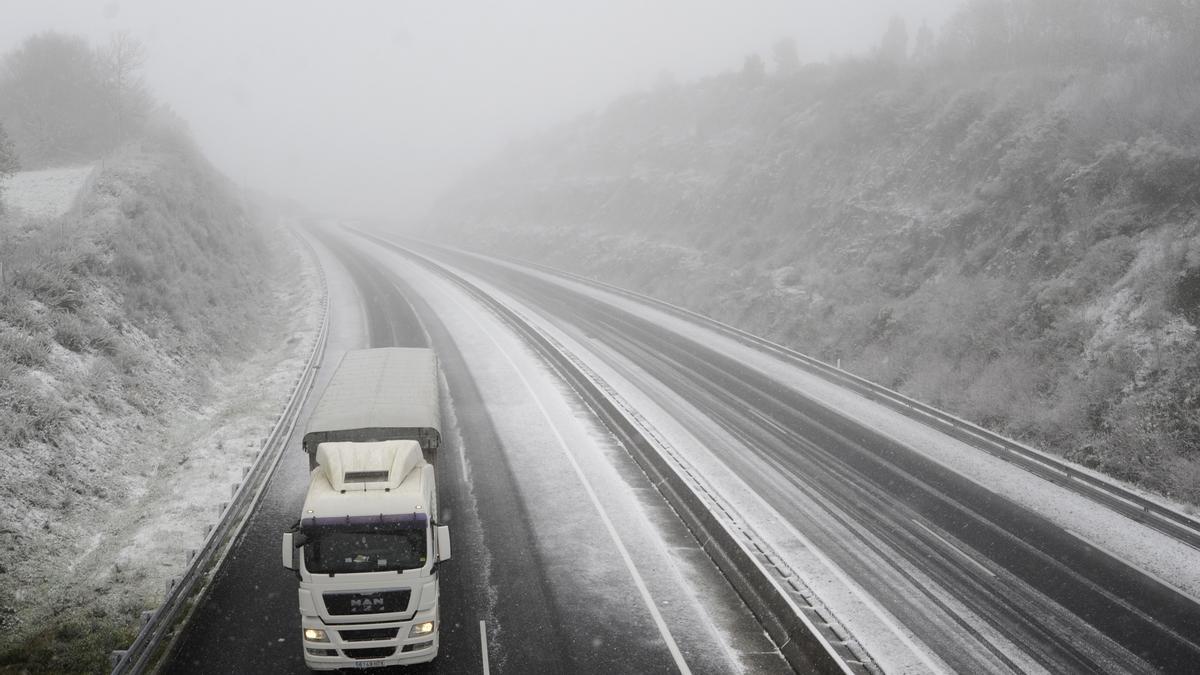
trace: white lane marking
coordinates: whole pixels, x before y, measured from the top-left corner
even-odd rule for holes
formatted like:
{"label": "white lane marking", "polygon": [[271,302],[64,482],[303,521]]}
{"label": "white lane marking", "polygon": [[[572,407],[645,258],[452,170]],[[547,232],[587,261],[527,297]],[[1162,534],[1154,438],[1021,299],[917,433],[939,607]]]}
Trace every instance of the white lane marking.
{"label": "white lane marking", "polygon": [[486,629],[486,622],[482,620],[480,622],[480,633],[482,657],[482,671],[483,675],[489,675],[490,670],[487,644]]}
{"label": "white lane marking", "polygon": [[1090,539],[1079,532],[1069,528],[1063,527],[1063,531],[1075,538],[1087,546],[1093,548],[1117,559],[1132,569],[1139,569],[1141,574],[1145,575],[1195,603],[1200,604],[1200,596],[1194,594],[1189,590],[1185,589],[1176,582],[1169,581],[1164,577],[1141,567],[1130,559]]}
{"label": "white lane marking", "polygon": [[910,519],[915,524],[936,538],[948,547],[973,564],[989,576],[994,578],[997,575],[994,573],[973,557],[932,530],[917,520],[915,519]]}
{"label": "white lane marking", "polygon": [[670,632],[631,556],[619,537],[617,531],[582,469],[570,451],[552,416],[546,408],[535,390],[509,352],[505,350],[493,334],[482,325],[471,310],[460,302],[457,297],[452,299],[506,359],[528,391],[546,420],[562,451],[567,458],[620,554],[640,594],[668,648],[678,668],[683,675],[691,675],[690,670]]}
{"label": "white lane marking", "polygon": [[[469,467],[467,458],[465,452],[465,448],[463,442],[458,443],[458,448],[460,463],[460,469],[463,485],[470,485]],[[462,437],[461,433],[456,433],[456,438],[461,439]]]}

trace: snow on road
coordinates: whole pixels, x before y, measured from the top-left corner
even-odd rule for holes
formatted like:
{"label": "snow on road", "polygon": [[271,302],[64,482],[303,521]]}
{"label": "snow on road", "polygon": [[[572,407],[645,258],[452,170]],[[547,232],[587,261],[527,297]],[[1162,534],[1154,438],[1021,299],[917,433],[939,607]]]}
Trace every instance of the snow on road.
{"label": "snow on road", "polygon": [[19,172],[13,175],[0,186],[0,197],[6,208],[21,212],[27,216],[53,218],[63,215],[71,210],[93,172],[94,164]]}
{"label": "snow on road", "polygon": [[[533,273],[614,305],[724,353],[847,416],[922,453],[985,488],[1038,513],[1078,537],[1144,571],[1192,598],[1200,598],[1200,551],[1004,461],[772,356],[704,327],[621,296],[539,272]],[[554,322],[471,274],[463,274],[483,288],[503,298],[568,347],[640,411],[681,456],[685,467],[713,487],[768,546],[794,567],[838,620],[846,624],[886,672],[927,672],[938,669],[937,657],[915,642],[912,635],[854,587],[853,583],[765,503],[680,421],[672,418],[641,387],[610,366],[617,359],[584,336],[577,340],[555,326]],[[1030,661],[1023,667],[1037,669]]]}
{"label": "snow on road", "polygon": [[622,447],[596,422],[590,410],[578,404],[574,393],[537,355],[491,313],[483,310],[457,287],[397,255],[371,251],[435,307],[455,340],[490,411],[490,416],[539,541],[539,553],[548,578],[567,603],[592,609],[601,623],[619,616],[625,626],[636,622],[649,642],[667,645],[678,667],[687,672],[680,649],[701,672],[736,672],[741,670],[737,653],[711,613],[714,594],[695,585],[691,561],[673,550],[641,505],[641,497],[617,468],[629,460]]}
{"label": "snow on road", "polygon": [[[720,501],[719,507],[732,514],[741,527],[751,529],[783,563],[796,571],[814,605],[828,607],[824,613],[828,620],[840,623],[838,628],[859,638],[871,656],[887,673],[949,673],[950,669],[853,581],[800,531],[769,505],[754,488],[729,469],[720,451],[739,447],[742,443],[697,410],[666,410],[656,402],[657,397],[641,389],[653,380],[612,351],[584,335],[569,333],[557,322],[481,278],[459,269],[455,271],[520,313],[568,349],[650,423],[661,450],[668,451],[669,461],[697,488]],[[765,466],[760,472],[763,480],[779,479],[776,470]],[[820,505],[812,504],[807,509],[816,517],[822,517]],[[807,495],[795,494],[795,502],[807,501]],[[1028,672],[1038,672],[1032,662]],[[612,365],[624,361],[624,368]],[[721,439],[713,446],[710,439]],[[740,453],[749,458],[753,453]]]}

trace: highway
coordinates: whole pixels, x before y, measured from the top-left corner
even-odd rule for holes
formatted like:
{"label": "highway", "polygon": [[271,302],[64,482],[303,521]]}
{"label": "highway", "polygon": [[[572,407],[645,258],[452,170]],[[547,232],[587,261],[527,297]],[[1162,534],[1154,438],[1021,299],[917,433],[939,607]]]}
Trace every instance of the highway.
{"label": "highway", "polygon": [[[697,444],[721,450],[722,466],[816,548],[910,655],[883,655],[913,672],[1191,672],[1200,659],[1200,606],[1190,597],[900,442],[827,408],[773,375],[724,353],[698,331],[678,332],[655,316],[538,270],[472,255],[418,246],[418,250],[519,305],[523,313],[567,336],[584,359],[603,363],[652,402],[658,423],[685,426]],[[369,346],[432,346],[439,354],[447,384],[443,408],[453,417],[437,465],[443,523],[451,526],[455,559],[444,567],[442,647],[436,662],[406,672],[483,672],[485,661],[493,672],[783,672],[789,668],[745,605],[647,478],[588,407],[498,319],[443,273],[394,247],[341,232],[321,234],[317,248],[329,279],[333,320],[326,367],[345,349]],[[263,501],[172,652],[166,672],[302,672],[294,576],[278,567],[279,534],[296,519],[306,481],[306,458],[299,448],[300,428],[290,442]]]}
{"label": "highway", "polygon": [[[744,605],[638,469],[587,410],[500,326],[460,298],[420,297],[390,265],[379,263],[343,237],[321,234],[314,242],[329,281],[332,324],[326,358],[313,393],[319,393],[339,355],[347,349],[383,346],[431,346],[438,352],[446,382],[447,432],[437,460],[441,522],[450,526],[455,558],[442,567],[442,642],[438,660],[403,672],[478,673],[485,671],[516,673],[782,672],[788,667]],[[307,481],[307,459],[299,446],[301,423],[271,478],[264,498],[205,594],[162,670],[168,673],[307,672],[301,654],[295,576],[278,565],[280,534],[297,519]]]}

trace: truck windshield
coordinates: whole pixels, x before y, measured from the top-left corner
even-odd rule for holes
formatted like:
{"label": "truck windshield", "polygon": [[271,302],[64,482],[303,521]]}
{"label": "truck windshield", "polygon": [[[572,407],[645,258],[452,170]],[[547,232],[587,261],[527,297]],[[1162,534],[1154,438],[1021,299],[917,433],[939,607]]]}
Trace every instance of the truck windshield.
{"label": "truck windshield", "polygon": [[396,527],[393,523],[380,525],[332,526],[305,528],[307,540],[304,546],[305,565],[309,572],[334,574],[405,570],[421,568],[426,564],[426,529]]}

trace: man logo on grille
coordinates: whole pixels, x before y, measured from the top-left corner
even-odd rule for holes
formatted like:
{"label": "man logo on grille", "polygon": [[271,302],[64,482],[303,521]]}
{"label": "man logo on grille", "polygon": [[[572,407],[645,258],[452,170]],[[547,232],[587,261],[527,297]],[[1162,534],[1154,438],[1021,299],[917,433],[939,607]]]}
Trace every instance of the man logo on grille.
{"label": "man logo on grille", "polygon": [[370,612],[384,609],[384,599],[375,595],[370,597],[352,598],[350,601],[350,610],[353,612]]}

